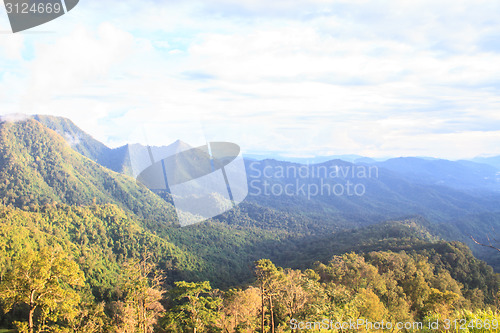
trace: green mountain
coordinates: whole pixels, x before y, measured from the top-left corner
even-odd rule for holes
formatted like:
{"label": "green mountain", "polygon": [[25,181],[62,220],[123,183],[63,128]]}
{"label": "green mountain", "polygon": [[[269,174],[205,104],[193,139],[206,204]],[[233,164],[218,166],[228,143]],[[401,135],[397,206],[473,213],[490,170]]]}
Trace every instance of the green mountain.
{"label": "green mountain", "polygon": [[59,117],[43,115],[35,115],[33,118],[58,134],[65,139],[74,150],[103,166],[117,172],[122,172],[126,171],[126,167],[129,163],[126,145],[115,149],[110,148],[98,141],[75,125],[71,120],[63,117]]}
{"label": "green mountain", "polygon": [[[376,163],[354,163],[338,160],[333,160],[313,165],[306,165],[282,161],[268,160],[260,161],[246,160],[249,194],[245,202],[228,212],[213,218],[211,223],[227,233],[227,248],[238,243],[238,237],[233,237],[227,228],[235,228],[239,234],[244,233],[249,241],[253,233],[270,232],[280,239],[294,239],[364,226],[388,220],[396,220],[409,215],[419,215],[432,222],[435,233],[449,240],[460,240],[469,244],[481,258],[486,259],[500,269],[500,260],[496,259],[494,251],[477,246],[470,240],[472,234],[483,242],[491,229],[500,229],[500,219],[488,217],[497,214],[500,197],[496,188],[496,179],[494,170],[482,164],[463,161],[456,162],[415,158],[401,158]],[[81,130],[68,119],[49,116],[34,116],[37,120],[58,133],[78,152],[110,169],[130,174],[129,148],[141,150],[139,144],[110,149]],[[325,192],[310,196],[299,191],[300,186],[322,188],[322,179],[314,175],[314,170],[319,173],[325,170],[338,170],[334,178],[324,180],[331,190],[336,184],[344,186],[347,182],[361,184],[366,191],[365,195],[334,195]],[[168,146],[151,148],[156,152],[174,152],[187,146],[180,141]],[[266,182],[268,192],[274,185],[278,190],[289,186],[298,192],[293,195],[276,195],[265,191]],[[161,225],[151,225],[152,230],[168,237],[172,232],[181,234],[185,232],[165,230]],[[196,241],[190,242],[185,240],[186,246],[205,254]],[[158,195],[171,205],[172,201],[170,194],[164,191],[157,191]],[[306,178],[293,173],[306,167],[311,171]],[[213,229],[202,226],[193,226],[190,230],[204,229],[207,234]],[[373,173],[370,177],[360,177],[359,171],[365,171],[368,175],[372,169]],[[220,246],[216,236],[209,246]],[[233,261],[232,264],[244,271],[244,265]],[[224,261],[222,253],[217,260]],[[171,211],[170,217],[176,218]]]}
{"label": "green mountain", "polygon": [[[348,173],[356,164],[335,160],[320,164],[328,170],[340,170],[340,174],[327,181],[329,187],[357,180],[366,188],[366,195],[359,196],[251,194],[245,201],[231,210],[204,222],[182,228],[178,227],[170,193],[163,191],[152,192],[132,178],[111,168],[127,173],[127,157],[110,160],[106,155],[112,151],[84,133],[68,120],[38,116],[24,121],[0,123],[0,326],[27,331],[28,314],[33,313],[35,328],[40,331],[96,333],[134,331],[174,332],[193,331],[188,311],[202,304],[200,332],[218,332],[257,331],[262,323],[286,331],[291,318],[365,318],[373,321],[388,318],[393,321],[475,318],[495,320],[500,280],[491,267],[475,257],[465,244],[453,240],[467,241],[468,233],[484,237],[487,228],[500,225],[500,214],[495,212],[497,197],[490,192],[470,191],[424,183],[417,183],[393,170],[380,168],[377,177],[362,178]],[[255,181],[253,190],[274,186],[283,188],[301,181],[307,186],[323,184],[317,177],[265,176],[271,171],[305,169],[303,165],[268,160],[247,162],[249,182]],[[33,309],[29,296],[38,280],[42,282],[41,291],[36,290],[37,308]],[[152,149],[156,152],[183,149],[183,142]],[[83,278],[78,281],[68,281],[68,276]]]}
{"label": "green mountain", "polygon": [[132,178],[112,171],[96,163],[73,150],[63,138],[55,132],[47,128],[37,121],[32,119],[18,122],[0,122],[0,196],[3,204],[23,208],[42,206],[54,202],[72,205],[109,204],[115,204],[151,224],[171,225],[176,223],[174,210],[171,205],[151,192]]}
{"label": "green mountain", "polygon": [[[363,197],[320,195],[308,198],[302,195],[289,196],[264,195],[252,195],[252,188],[246,201],[230,211],[201,224],[181,229],[175,228],[176,218],[170,194],[165,192],[153,193],[128,176],[114,172],[90,159],[102,160],[104,155],[111,150],[82,131],[68,119],[36,115],[35,119],[12,123],[0,123],[0,174],[2,178],[0,193],[3,204],[33,211],[52,203],[80,206],[114,204],[128,214],[143,227],[167,241],[171,241],[183,251],[197,257],[206,264],[202,275],[226,285],[249,278],[248,264],[262,257],[269,257],[284,265],[301,265],[321,257],[322,249],[310,250],[307,256],[303,250],[325,235],[335,235],[343,231],[409,215],[420,215],[432,221],[432,233],[449,239],[458,239],[471,244],[469,234],[485,237],[482,231],[490,223],[499,224],[498,219],[486,218],[486,213],[493,211],[497,201],[495,197],[469,193],[445,187],[415,184],[390,170],[379,168],[377,178],[355,179],[348,175],[336,177],[329,185],[340,184],[348,180],[362,182],[367,191]],[[267,160],[262,162],[247,161],[249,184],[257,179],[259,187],[264,180],[282,187],[295,182],[294,176],[264,178],[264,170],[293,170],[302,166],[292,163]],[[316,165],[327,168],[356,168],[355,164],[338,160]],[[349,250],[359,245],[354,238],[346,246],[335,250],[325,246],[325,255]],[[318,177],[301,178],[305,185],[320,184]],[[486,259],[491,252],[482,250],[478,252]],[[297,251],[296,257],[278,255]],[[174,152],[179,143],[169,146]],[[262,178],[255,178],[256,173],[260,173]],[[44,124],[51,126],[54,130],[48,129]]]}
{"label": "green mountain", "polygon": [[[283,240],[290,240],[298,231],[291,232],[279,229],[281,221],[289,217],[286,213],[276,212],[276,224],[272,229],[259,227],[258,216],[249,217],[236,211],[232,212],[232,225],[215,220],[187,228],[179,229],[176,224],[176,214],[171,203],[171,196],[167,193],[153,193],[130,177],[110,170],[75,151],[65,138],[33,118],[24,121],[0,123],[0,197],[4,206],[12,206],[32,214],[37,214],[53,207],[67,207],[62,209],[73,209],[113,204],[116,215],[125,215],[127,221],[138,234],[156,235],[160,241],[175,247],[182,256],[192,258],[187,261],[176,260],[182,264],[176,268],[174,276],[186,274],[192,279],[210,279],[221,285],[229,285],[247,280],[252,276],[247,267],[254,261],[279,251]],[[117,249],[110,250],[116,262],[143,252],[139,246],[133,250],[122,253]],[[89,147],[93,139],[80,135],[82,147]],[[136,242],[136,237],[127,230],[124,242]],[[74,231],[81,226],[75,226],[64,232],[64,238],[71,238]],[[81,240],[70,241],[78,248]],[[83,230],[87,230],[85,218],[80,224],[84,225]],[[78,128],[73,128],[73,133],[79,133]],[[56,226],[53,232],[61,233]],[[70,122],[61,121],[70,127]],[[123,233],[115,230],[109,233]],[[104,221],[95,223],[108,223]]]}

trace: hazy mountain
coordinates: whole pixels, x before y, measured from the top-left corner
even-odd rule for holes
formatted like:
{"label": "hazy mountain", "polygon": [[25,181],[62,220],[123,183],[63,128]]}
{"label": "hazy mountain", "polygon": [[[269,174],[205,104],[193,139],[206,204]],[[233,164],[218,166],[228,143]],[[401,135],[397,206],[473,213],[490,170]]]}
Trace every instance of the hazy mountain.
{"label": "hazy mountain", "polygon": [[467,161],[452,161],[440,159],[427,159],[411,157],[402,157],[380,162],[374,164],[379,167],[393,171],[413,182],[419,184],[445,186],[456,189],[479,190],[488,190],[496,192],[500,192],[500,178],[497,174],[497,169],[489,165]]}
{"label": "hazy mountain", "polygon": [[[311,170],[327,171],[338,170],[333,177],[319,177],[311,174],[305,177],[275,174],[279,170],[297,171],[303,168],[302,164],[275,160],[255,161],[247,160],[247,173],[250,193],[246,201],[273,209],[286,210],[295,214],[314,216],[318,224],[347,225],[357,225],[375,222],[408,214],[418,214],[437,221],[445,221],[468,214],[495,210],[498,202],[498,196],[483,191],[498,191],[498,186],[495,169],[487,165],[465,161],[454,162],[445,160],[422,158],[398,158],[380,162],[374,162],[357,155],[344,155],[347,159],[361,160],[356,164],[337,159],[306,166]],[[130,153],[141,152],[147,155],[147,148],[138,144],[132,144],[115,149],[109,149],[82,131],[67,119],[55,117],[36,116],[40,121],[63,134],[69,142],[78,142],[71,147],[84,155],[110,168],[131,174]],[[167,156],[191,148],[187,143],[178,141],[168,146],[150,147],[153,156]],[[295,189],[294,195],[264,193],[265,182],[269,182],[269,188],[282,189],[288,184]],[[363,195],[344,193],[340,195],[332,194],[332,189],[347,191],[347,181],[352,183],[351,193],[356,185]],[[316,188],[321,189],[322,181],[328,186],[330,193],[313,193]],[[264,177],[263,169],[275,171],[272,177]],[[304,193],[299,189],[302,185],[311,187],[311,193]],[[113,156],[125,155],[119,158],[109,159],[106,154]],[[147,164],[149,160],[147,156],[139,160]],[[79,140],[70,140],[75,136]]]}
{"label": "hazy mountain", "polygon": [[[133,167],[130,154],[136,152],[140,152],[147,151],[146,146],[135,143],[130,143],[126,145],[115,148],[110,148],[98,141],[75,125],[71,120],[63,117],[40,115],[36,115],[32,118],[61,135],[74,150],[105,167],[117,172],[124,173],[131,176],[133,175]],[[192,148],[187,144],[178,139],[177,141],[167,146],[151,146],[152,153],[156,156],[169,156],[174,154]],[[148,157],[146,162],[151,162]]]}
{"label": "hazy mountain", "polygon": [[500,170],[500,156],[494,156],[492,157],[477,157],[470,160],[473,162],[487,164],[497,169],[498,170]]}
{"label": "hazy mountain", "polygon": [[279,161],[294,163],[307,164],[316,164],[338,159],[349,162],[356,163],[374,163],[374,162],[386,160],[386,158],[372,158],[354,154],[333,155],[323,156],[299,157],[290,156],[286,154],[274,153],[259,154],[251,153],[245,153],[244,156],[246,159],[257,160],[273,159]]}
{"label": "hazy mountain", "polygon": [[[500,195],[489,192],[468,191],[437,184],[431,177],[419,179],[416,173],[403,174],[378,165],[355,164],[339,160],[309,166],[272,160],[247,161],[249,192],[248,201],[290,212],[328,216],[327,220],[350,221],[354,224],[370,223],[411,214],[423,215],[434,221],[448,221],[466,214],[497,210]],[[455,167],[460,167],[456,173],[463,172],[461,165],[454,163]]]}

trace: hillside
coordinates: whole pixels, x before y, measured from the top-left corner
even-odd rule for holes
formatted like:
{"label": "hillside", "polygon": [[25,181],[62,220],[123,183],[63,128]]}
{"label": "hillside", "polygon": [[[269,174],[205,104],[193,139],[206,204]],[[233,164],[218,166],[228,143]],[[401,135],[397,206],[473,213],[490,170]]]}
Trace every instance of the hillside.
{"label": "hillside", "polygon": [[[236,228],[247,235],[268,231],[281,235],[277,238],[297,238],[348,229],[412,215],[422,216],[436,225],[433,232],[449,240],[460,240],[468,243],[480,257],[500,268],[500,262],[492,251],[478,247],[469,239],[472,234],[483,240],[488,230],[500,228],[500,220],[486,217],[499,211],[500,198],[495,170],[488,165],[464,161],[455,162],[435,159],[413,158],[396,158],[384,162],[354,163],[338,160],[332,160],[318,164],[310,165],[271,160],[246,160],[249,194],[244,202],[231,211],[213,218],[212,227],[221,223],[221,229]],[[68,119],[49,116],[35,116],[39,121],[60,133],[73,149],[109,168],[131,174],[130,161],[125,156],[131,150],[140,150],[145,148],[136,144],[113,149],[106,147],[81,130]],[[313,189],[325,184],[331,189],[338,185],[346,186],[347,182],[362,185],[365,191],[363,195],[334,195],[326,192],[316,194],[298,191],[303,186]],[[151,148],[156,152],[168,154],[190,147],[180,141],[167,146]],[[296,191],[293,195],[277,194],[268,191],[274,186],[282,189],[289,185]],[[159,225],[151,225],[151,229],[169,238],[170,231]],[[333,177],[318,177],[313,171],[320,173],[324,170],[338,170]],[[170,205],[172,201],[171,195],[164,191],[156,191],[158,195]],[[306,167],[310,171],[307,177],[301,177],[293,173]],[[227,236],[229,244],[238,243],[238,237],[233,238],[231,230]],[[109,165],[109,156],[122,156]],[[231,263],[244,271],[244,265]],[[218,244],[216,236],[210,246]],[[280,170],[290,171],[281,174]]]}
{"label": "hillside", "polygon": [[[238,332],[238,326],[259,328],[260,298],[273,294],[275,315],[268,316],[268,308],[264,313],[265,320],[286,327],[290,320],[290,312],[297,318],[305,320],[311,316],[339,316],[375,320],[384,314],[385,321],[418,320],[425,322],[437,315],[460,319],[465,314],[471,318],[498,320],[498,315],[487,310],[494,306],[500,283],[500,279],[489,266],[474,257],[468,248],[461,243],[440,241],[428,231],[429,224],[421,219],[388,222],[350,231],[344,231],[312,239],[278,240],[257,232],[246,236],[243,230],[231,233],[231,229],[221,224],[201,224],[176,230],[169,242],[144,229],[124,212],[114,205],[79,207],[63,205],[48,205],[36,212],[28,212],[15,208],[0,207],[0,298],[9,302],[12,298],[4,287],[23,279],[17,273],[21,267],[30,274],[38,272],[40,266],[29,264],[35,254],[43,261],[48,251],[52,251],[52,258],[65,258],[59,265],[70,265],[75,273],[80,273],[85,282],[77,289],[64,284],[64,294],[51,303],[36,302],[40,309],[34,315],[36,327],[50,326],[82,333],[125,332],[127,325],[141,325],[133,319],[142,311],[156,320],[148,324],[156,332],[181,332],[193,325],[183,314],[186,306],[193,306],[185,301],[186,295],[207,305],[200,308],[211,317],[203,317],[201,332],[217,332],[224,328],[229,332]],[[28,311],[1,303],[0,325],[21,327]],[[245,278],[244,283],[229,284],[224,290],[211,290],[211,285],[222,282],[220,272],[224,270]],[[18,288],[15,304],[26,304],[22,297],[24,289]],[[68,273],[57,267],[54,273],[62,280]],[[73,306],[71,312],[65,312],[61,299]],[[240,262],[248,263],[242,270],[232,265]],[[238,238],[238,242],[228,243],[228,237]],[[185,248],[195,250],[200,256],[192,255]],[[55,300],[41,293],[41,300]],[[211,282],[202,280],[211,276]],[[50,314],[46,319],[43,310]]]}
{"label": "hillside", "polygon": [[[421,173],[417,176],[405,174],[384,167],[384,164],[376,165],[356,164],[339,160],[333,160],[319,164],[307,165],[271,160],[247,161],[249,188],[250,193],[247,201],[281,210],[311,214],[324,214],[336,219],[356,224],[369,224],[408,215],[421,215],[434,222],[449,222],[464,215],[499,210],[500,194],[486,189],[461,189],[441,184]],[[462,179],[464,183],[468,180],[460,178],[466,168],[459,164],[454,164],[455,178]],[[286,187],[292,195],[284,193]],[[407,162],[415,168],[416,163]]]}
{"label": "hillside", "polygon": [[[292,314],[302,319],[327,317],[376,319],[382,315],[393,320],[429,320],[435,316],[497,318],[496,314],[484,311],[495,307],[500,284],[498,276],[485,262],[476,259],[468,247],[453,239],[467,240],[467,233],[483,234],[487,226],[500,224],[495,208],[498,198],[490,192],[469,191],[433,184],[416,183],[400,173],[380,167],[376,177],[364,177],[341,170],[352,170],[359,165],[339,160],[328,161],[317,166],[339,172],[328,179],[275,174],[269,177],[269,171],[305,169],[303,165],[269,160],[247,162],[248,179],[262,194],[251,193],[245,201],[231,210],[205,222],[182,228],[178,227],[170,193],[163,191],[152,192],[129,176],[115,172],[96,162],[108,148],[87,136],[68,120],[38,117],[45,123],[50,122],[55,131],[34,119],[0,124],[0,253],[0,326],[27,331],[26,315],[31,313],[36,328],[58,332],[124,332],[146,327],[157,332],[192,331],[193,324],[186,318],[186,295],[205,303],[202,332],[257,330],[260,317],[270,326],[285,328]],[[298,182],[319,187],[325,180],[330,187],[356,181],[367,189],[364,196],[306,195],[265,195],[265,186],[287,186]],[[48,292],[36,291],[41,299],[32,313],[23,292],[34,281],[45,281],[42,288],[56,288],[58,299]],[[170,146],[154,147],[154,152],[179,151],[188,146],[178,141]],[[275,308],[259,307],[259,300],[274,297]],[[138,321],[139,313],[151,319]]]}
{"label": "hillside", "polygon": [[468,161],[451,161],[440,159],[424,159],[412,157],[390,159],[383,162],[374,163],[374,165],[390,170],[402,175],[416,183],[422,184],[446,186],[451,188],[463,190],[488,190],[494,192],[500,192],[500,180],[497,175],[498,169],[490,165]]}
{"label": "hillside", "polygon": [[128,164],[127,150],[125,146],[114,149],[108,147],[95,139],[75,125],[70,119],[59,117],[43,115],[36,115],[32,117],[46,127],[54,131],[64,138],[74,150],[103,166],[117,172],[121,172],[125,171]]}
{"label": "hillside", "polygon": [[148,253],[152,256],[152,260],[167,272],[171,280],[201,278],[206,267],[201,259],[180,249],[175,245],[145,229],[125,212],[116,206],[111,204],[101,205],[93,204],[85,207],[60,204],[49,204],[32,211],[25,211],[11,207],[0,206],[0,275],[10,268],[11,263],[26,251],[38,249],[45,246],[61,246],[68,254],[77,259],[88,279],[89,286],[98,301],[107,298],[117,280],[121,262],[131,258],[139,258]]}
{"label": "hillside", "polygon": [[168,203],[162,200],[132,178],[119,174],[101,166],[73,150],[60,135],[32,119],[24,121],[0,123],[0,196],[4,205],[12,204],[16,207],[23,208],[41,206],[55,202],[73,205],[107,204],[111,203],[123,208],[150,223],[157,224],[175,224],[175,217],[173,207]]}

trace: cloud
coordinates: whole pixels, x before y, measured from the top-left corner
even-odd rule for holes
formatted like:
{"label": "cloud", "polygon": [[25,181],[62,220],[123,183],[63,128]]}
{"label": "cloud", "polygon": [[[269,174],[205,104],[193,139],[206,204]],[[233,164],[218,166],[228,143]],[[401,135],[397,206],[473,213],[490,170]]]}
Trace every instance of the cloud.
{"label": "cloud", "polygon": [[7,114],[5,115],[1,115],[0,118],[0,122],[15,122],[22,121],[28,119],[28,116],[24,114]]}
{"label": "cloud", "polygon": [[155,1],[110,3],[94,0],[87,0],[69,14],[47,26],[53,34],[0,35],[0,65],[0,81],[1,112],[45,113],[66,116],[97,138],[113,146],[144,138],[141,128],[151,128],[147,141],[159,144],[181,139],[195,145],[206,137],[239,143],[245,151],[279,151],[306,156],[349,153],[373,156],[404,155],[428,155],[442,157],[470,157],[477,154],[500,154],[500,134],[496,129],[499,123],[500,54],[494,44],[496,36],[500,36],[500,23],[496,18],[500,3],[468,1],[345,1],[299,0],[292,5],[287,1],[242,1],[216,0],[209,2],[182,1],[164,2]]}

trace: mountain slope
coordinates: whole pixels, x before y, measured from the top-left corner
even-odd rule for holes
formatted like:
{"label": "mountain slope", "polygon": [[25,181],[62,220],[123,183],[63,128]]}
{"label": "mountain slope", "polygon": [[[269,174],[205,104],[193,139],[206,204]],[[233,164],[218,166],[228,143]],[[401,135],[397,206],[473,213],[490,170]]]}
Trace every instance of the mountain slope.
{"label": "mountain slope", "polygon": [[[443,223],[436,232],[450,240],[457,239],[467,242],[470,233],[481,236],[487,226],[500,226],[496,219],[486,219],[487,213],[498,211],[499,195],[489,191],[490,180],[484,179],[494,172],[489,166],[463,161],[457,162],[411,158],[396,159],[376,164],[376,176],[363,178],[344,171],[368,168],[375,164],[351,163],[339,160],[328,161],[314,166],[340,170],[336,176],[323,180],[331,186],[349,181],[363,185],[367,191],[361,196],[319,194],[309,197],[300,193],[285,195],[263,194],[264,182],[283,188],[289,184],[295,186],[296,182],[321,187],[321,181],[318,177],[282,176],[264,176],[279,170],[298,170],[305,165],[271,160],[246,162],[250,193],[246,201],[232,210],[216,217],[211,221],[180,230],[164,228],[165,224],[154,222],[165,220],[171,221],[176,218],[171,205],[173,199],[169,193],[157,193],[164,201],[146,190],[147,196],[141,197],[144,189],[132,179],[98,167],[69,148],[65,141],[74,144],[70,147],[94,160],[113,151],[86,134],[70,121],[64,118],[36,116],[38,120],[65,135],[60,136],[47,129],[43,130],[30,123],[37,130],[29,129],[22,140],[23,135],[10,135],[7,141],[19,148],[23,163],[14,163],[15,168],[3,173],[5,180],[20,184],[19,188],[0,185],[5,194],[4,202],[21,207],[34,202],[41,203],[54,201],[87,205],[96,197],[98,203],[112,202],[149,219],[148,227],[166,240],[171,240],[186,252],[198,254],[210,264],[206,275],[228,284],[244,272],[249,264],[260,257],[276,257],[276,252],[301,252],[304,248],[294,248],[293,243],[316,239],[315,236],[372,224],[387,220],[399,220],[401,216],[420,215],[435,223]],[[29,142],[37,131],[52,133],[48,141],[57,140],[57,144],[49,154]],[[190,147],[180,141],[168,146],[151,148],[154,153],[181,151]],[[58,163],[49,167],[49,173],[38,165],[54,159],[52,152],[59,156]],[[144,149],[139,144],[117,148],[124,157],[130,149]],[[127,158],[123,158],[112,167],[123,172],[127,167]],[[484,183],[488,185],[478,190],[475,185]],[[67,171],[79,165],[78,170]],[[281,261],[285,265],[291,258]],[[82,167],[80,159],[86,161]],[[99,193],[91,196],[86,193]]]}
{"label": "mountain slope", "polygon": [[[467,214],[498,210],[500,199],[500,194],[489,191],[473,191],[432,184],[423,184],[394,171],[372,165],[355,164],[339,160],[335,160],[315,165],[306,165],[270,160],[262,161],[247,161],[249,195],[246,201],[284,211],[308,215],[321,216],[328,221],[341,220],[356,225],[368,224],[409,215],[421,215],[435,222],[446,222]],[[356,195],[356,185],[359,189]]]}
{"label": "mountain slope", "polygon": [[128,158],[126,146],[121,147],[114,149],[110,148],[98,141],[75,125],[70,119],[59,117],[43,115],[35,115],[33,118],[54,131],[64,138],[73,149],[99,164],[117,172],[123,172],[126,165],[128,164],[127,159]]}
{"label": "mountain slope", "polygon": [[432,159],[432,160],[413,157],[402,157],[387,160],[387,161],[375,163],[378,167],[387,169],[398,173],[408,179],[418,184],[435,185],[445,186],[457,189],[473,190],[478,189],[500,192],[500,183],[497,174],[497,169],[487,164],[476,163],[469,161],[451,161],[440,159]]}
{"label": "mountain slope", "polygon": [[12,204],[17,207],[25,207],[58,202],[73,205],[88,205],[94,202],[101,204],[113,203],[152,223],[174,224],[175,218],[175,213],[172,206],[129,177],[119,174],[107,169],[74,151],[60,135],[44,126],[36,120],[29,119],[25,121],[0,123],[0,196],[4,205]]}
{"label": "mountain slope", "polygon": [[472,159],[471,161],[478,163],[488,164],[489,165],[497,169],[498,170],[500,170],[500,156],[493,156],[491,157],[477,157]]}
{"label": "mountain slope", "polygon": [[206,263],[196,256],[181,249],[170,242],[157,236],[140,226],[140,224],[115,205],[92,205],[85,207],[80,207],[59,204],[45,206],[35,211],[25,211],[11,207],[0,206],[0,277],[9,267],[10,263],[27,250],[35,250],[47,245],[53,246],[57,244],[78,260],[96,297],[100,300],[106,297],[115,286],[122,262],[130,258],[141,258],[147,254],[163,270],[167,271],[169,280],[199,278],[208,267]]}

